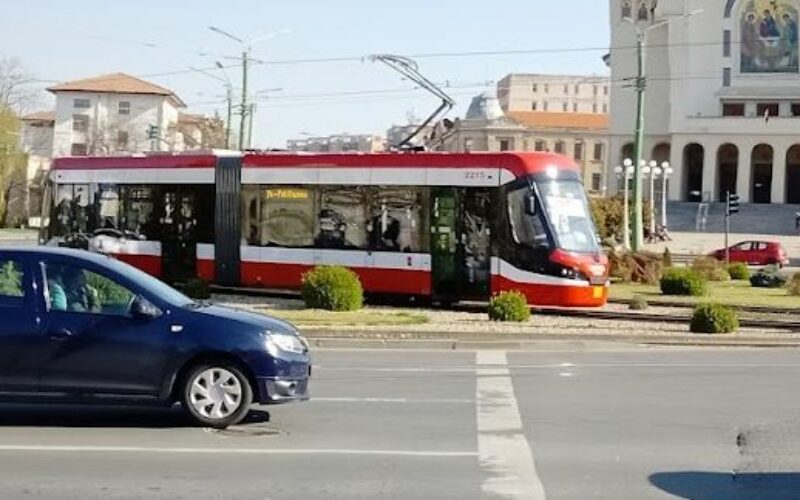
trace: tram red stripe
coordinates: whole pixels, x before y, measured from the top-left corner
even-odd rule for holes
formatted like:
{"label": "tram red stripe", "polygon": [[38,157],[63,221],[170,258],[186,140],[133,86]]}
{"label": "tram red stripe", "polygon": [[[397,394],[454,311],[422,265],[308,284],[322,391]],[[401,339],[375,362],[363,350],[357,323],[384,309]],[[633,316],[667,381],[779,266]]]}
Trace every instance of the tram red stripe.
{"label": "tram red stripe", "polygon": [[110,254],[117,259],[121,261],[129,264],[155,277],[162,277],[162,256],[122,254]]}
{"label": "tram red stripe", "polygon": [[209,282],[215,282],[215,260],[203,259],[198,258],[196,265],[197,275],[199,278]]}
{"label": "tram red stripe", "polygon": [[[419,295],[431,295],[431,273],[423,270],[406,270],[375,268],[358,268],[350,268],[358,274],[365,291],[377,293],[389,293]],[[314,267],[314,265],[255,262],[242,261],[241,266],[241,281],[243,286],[250,287],[281,288],[300,289],[302,274]]]}
{"label": "tram red stripe", "polygon": [[608,296],[608,287],[578,286],[571,286],[533,283],[520,283],[500,275],[493,275],[491,283],[492,295],[503,291],[518,290],[527,297],[529,304],[541,306],[584,307],[600,307],[606,303]]}
{"label": "tram red stripe", "polygon": [[55,158],[52,170],[102,170],[125,169],[147,169],[170,168],[213,168],[216,163],[216,156],[212,155],[161,155],[145,157],[138,156],[108,157],[71,157]]}

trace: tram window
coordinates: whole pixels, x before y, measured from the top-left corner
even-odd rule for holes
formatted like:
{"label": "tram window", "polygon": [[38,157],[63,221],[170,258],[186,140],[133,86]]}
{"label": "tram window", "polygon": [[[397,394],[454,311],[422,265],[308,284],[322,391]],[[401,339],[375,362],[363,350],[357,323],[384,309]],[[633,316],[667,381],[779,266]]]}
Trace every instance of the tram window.
{"label": "tram window", "polygon": [[194,235],[197,242],[210,244],[215,242],[215,189],[213,185],[195,185],[191,190],[182,193],[182,216],[185,224],[187,220],[191,220],[196,232]]}
{"label": "tram window", "polygon": [[53,214],[54,236],[64,236],[70,233],[81,232],[88,232],[90,228],[90,219],[92,214],[90,186],[86,184],[62,184],[57,187]]}
{"label": "tram window", "polygon": [[325,187],[321,189],[315,243],[316,248],[367,248],[367,226],[368,218],[367,189],[357,186],[348,186],[344,187]]}
{"label": "tram window", "polygon": [[143,186],[127,186],[122,189],[123,206],[124,204],[121,228],[152,240],[158,239],[153,223],[154,201],[153,192],[152,188]]}
{"label": "tram window", "polygon": [[368,226],[370,248],[376,250],[411,252],[420,252],[427,248],[425,225],[426,212],[423,207],[428,207],[427,192],[419,189],[397,188],[381,188],[374,192],[372,207],[372,216]]}
{"label": "tram window", "polygon": [[262,194],[261,217],[261,246],[271,245],[287,247],[312,247],[314,243],[314,191],[301,187],[276,186],[265,188]]}
{"label": "tram window", "polygon": [[509,218],[513,237],[517,243],[527,245],[534,247],[548,246],[548,240],[546,231],[539,215],[529,215],[525,210],[526,199],[529,195],[529,188],[521,188],[509,193],[507,197]]}
{"label": "tram window", "polygon": [[245,186],[242,190],[242,219],[241,234],[243,239],[242,243],[247,245],[256,246],[260,245],[261,239],[259,216],[261,212],[260,204],[261,200],[261,190],[256,186]]}
{"label": "tram window", "polygon": [[97,198],[99,219],[98,222],[98,228],[109,229],[119,229],[120,207],[120,199],[118,189],[116,185],[108,184],[102,184],[99,189],[99,194]]}

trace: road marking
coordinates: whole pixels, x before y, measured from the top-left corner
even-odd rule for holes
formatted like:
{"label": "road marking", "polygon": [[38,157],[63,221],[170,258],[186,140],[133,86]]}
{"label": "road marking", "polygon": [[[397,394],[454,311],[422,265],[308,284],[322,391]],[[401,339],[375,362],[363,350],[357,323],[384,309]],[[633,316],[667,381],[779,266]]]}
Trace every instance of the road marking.
{"label": "road marking", "polygon": [[476,392],[477,412],[478,446],[481,466],[492,475],[482,483],[482,491],[487,495],[518,499],[545,500],[544,488],[537,474],[531,448],[524,435],[522,422],[512,382],[505,352],[489,351],[478,351],[476,355],[477,373],[477,387]]}
{"label": "road marking", "polygon": [[474,452],[454,451],[424,451],[402,450],[371,450],[349,449],[267,449],[245,448],[206,448],[184,447],[145,447],[123,446],[62,446],[40,445],[0,445],[0,452],[69,452],[126,453],[181,454],[272,455],[345,455],[415,457],[448,458],[477,457],[478,453]]}
{"label": "road marking", "polygon": [[471,399],[449,399],[445,398],[441,399],[425,398],[421,399],[409,398],[368,398],[346,397],[314,397],[309,401],[314,402],[347,403],[386,403],[409,404],[474,404],[475,401]]}
{"label": "road marking", "polygon": [[341,367],[320,369],[320,371],[331,372],[345,372],[349,373],[354,372],[379,373],[475,373],[475,366],[454,367],[442,368],[418,367],[392,368],[384,368],[376,367],[372,368],[353,366],[339,366]]}

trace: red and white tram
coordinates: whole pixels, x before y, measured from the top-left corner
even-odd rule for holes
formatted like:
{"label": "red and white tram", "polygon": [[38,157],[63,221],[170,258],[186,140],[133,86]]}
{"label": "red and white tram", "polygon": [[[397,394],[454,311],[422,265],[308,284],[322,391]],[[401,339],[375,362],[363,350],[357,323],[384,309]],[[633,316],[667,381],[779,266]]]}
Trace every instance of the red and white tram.
{"label": "red and white tram", "polygon": [[445,302],[487,298],[495,292],[514,289],[524,292],[531,304],[547,306],[600,306],[607,300],[607,259],[600,250],[577,166],[566,157],[544,153],[422,153],[342,154],[227,153],[171,154],[117,157],[76,157],[55,159],[50,176],[49,219],[43,237],[50,244],[82,246],[111,254],[168,281],[182,281],[196,276],[226,286],[299,289],[303,272],[317,265],[344,265],[357,272],[367,293],[419,296]]}

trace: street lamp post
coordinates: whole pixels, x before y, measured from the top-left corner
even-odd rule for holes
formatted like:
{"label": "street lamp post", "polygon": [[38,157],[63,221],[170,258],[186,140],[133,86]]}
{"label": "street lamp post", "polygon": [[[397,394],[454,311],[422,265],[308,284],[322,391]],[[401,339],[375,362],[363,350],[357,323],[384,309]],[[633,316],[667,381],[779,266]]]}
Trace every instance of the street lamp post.
{"label": "street lamp post", "polygon": [[[633,251],[639,251],[643,244],[642,203],[642,192],[641,173],[643,158],[645,115],[645,92],[647,84],[645,69],[645,55],[647,36],[650,31],[661,26],[668,24],[672,19],[668,19],[650,26],[642,30],[632,18],[627,17],[622,20],[632,24],[637,34],[636,48],[637,54],[637,75],[634,79],[633,86],[637,94],[637,110],[635,130],[634,161],[634,177],[633,194],[634,200]],[[685,19],[703,11],[696,10],[679,17]]]}
{"label": "street lamp post", "polygon": [[655,213],[655,199],[654,186],[656,178],[661,175],[662,170],[656,161],[651,161],[649,165],[649,212],[650,218],[649,229],[650,237],[653,238],[656,232]]}
{"label": "street lamp post", "polygon": [[622,178],[623,182],[624,203],[623,212],[623,247],[627,250],[631,250],[631,245],[629,211],[629,177],[635,171],[631,159],[625,159],[622,166],[616,166],[614,170],[618,177]]}
{"label": "street lamp post", "polygon": [[662,193],[661,220],[661,224],[662,228],[667,229],[667,182],[668,178],[673,172],[673,170],[668,162],[664,161],[661,166],[662,172]]}
{"label": "street lamp post", "polygon": [[[246,42],[242,39],[223,30],[217,27],[209,26],[209,29],[214,32],[238,42],[242,48],[241,58],[242,62],[242,96],[240,113],[241,117],[239,129],[239,149],[244,151],[246,142],[245,140],[247,128],[247,118],[253,110],[248,103],[248,68],[252,46],[259,42],[273,37],[279,34],[285,34],[289,32],[288,30],[282,30],[278,32],[273,32]],[[251,145],[247,143],[247,148]]]}

